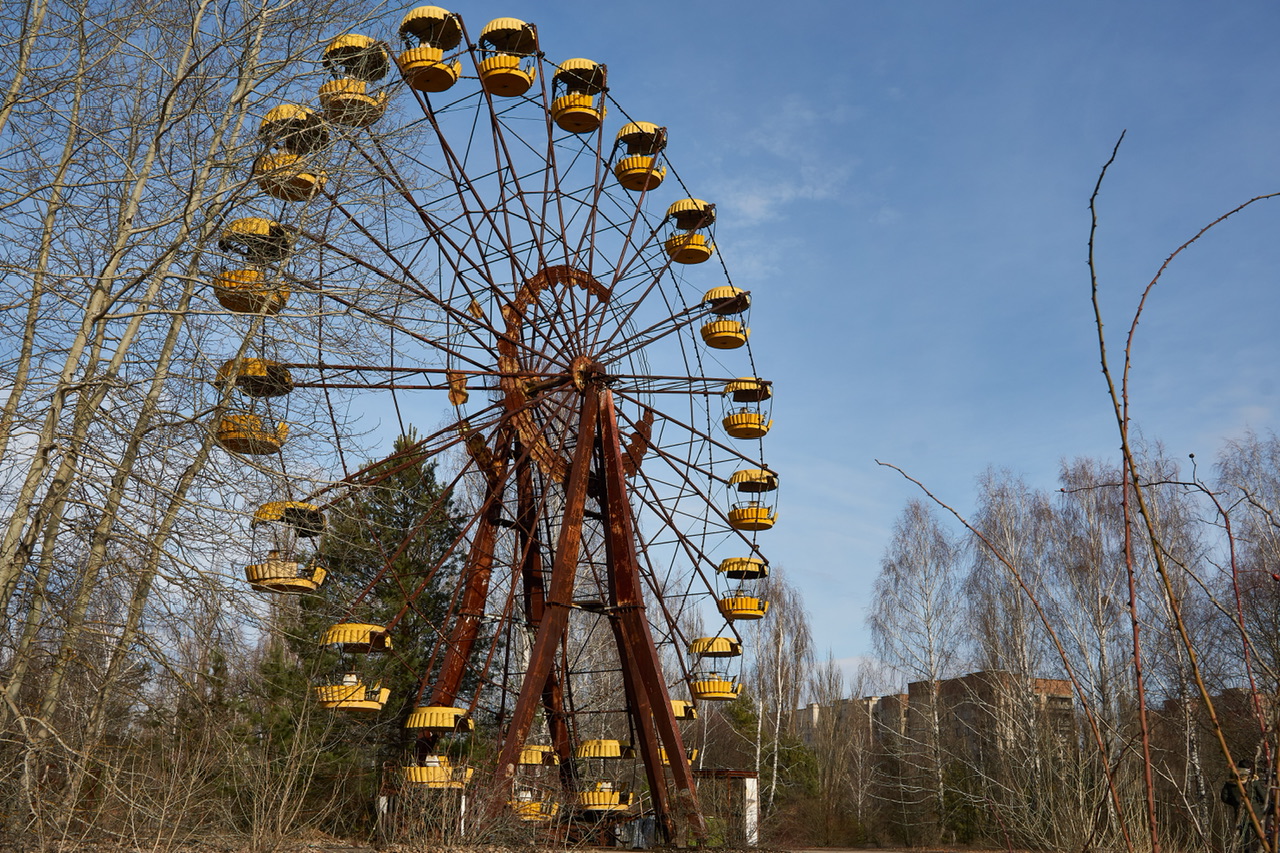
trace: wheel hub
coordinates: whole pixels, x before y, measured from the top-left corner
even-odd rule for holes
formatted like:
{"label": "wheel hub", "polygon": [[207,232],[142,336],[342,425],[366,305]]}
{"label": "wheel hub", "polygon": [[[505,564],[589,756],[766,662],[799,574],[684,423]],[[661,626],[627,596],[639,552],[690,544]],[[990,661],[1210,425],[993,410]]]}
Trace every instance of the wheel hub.
{"label": "wheel hub", "polygon": [[574,385],[581,393],[592,382],[602,382],[607,376],[602,364],[587,356],[581,355],[574,358],[570,365],[570,373]]}

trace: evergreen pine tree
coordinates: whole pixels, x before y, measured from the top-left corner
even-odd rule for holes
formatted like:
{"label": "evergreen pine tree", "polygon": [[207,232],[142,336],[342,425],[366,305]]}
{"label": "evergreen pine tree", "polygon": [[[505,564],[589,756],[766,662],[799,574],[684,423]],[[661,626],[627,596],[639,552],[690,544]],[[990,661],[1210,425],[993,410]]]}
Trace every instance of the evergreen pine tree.
{"label": "evergreen pine tree", "polygon": [[[333,831],[347,832],[367,824],[374,798],[385,783],[382,769],[410,759],[415,734],[403,727],[411,710],[418,704],[419,688],[431,662],[429,658],[443,625],[450,594],[456,583],[464,549],[447,554],[462,530],[451,496],[438,481],[434,461],[413,457],[414,431],[396,439],[393,456],[369,470],[365,483],[327,511],[327,526],[314,556],[329,572],[318,591],[295,598],[273,600],[275,632],[266,645],[259,667],[261,679],[256,726],[268,763],[293,762],[310,772],[309,813],[332,815],[322,823]],[[362,682],[390,688],[390,700],[380,713],[319,709],[312,688],[321,683],[338,683],[345,673],[356,672]],[[398,616],[388,652],[352,655],[319,644],[324,631],[338,622],[359,622],[385,626]]]}

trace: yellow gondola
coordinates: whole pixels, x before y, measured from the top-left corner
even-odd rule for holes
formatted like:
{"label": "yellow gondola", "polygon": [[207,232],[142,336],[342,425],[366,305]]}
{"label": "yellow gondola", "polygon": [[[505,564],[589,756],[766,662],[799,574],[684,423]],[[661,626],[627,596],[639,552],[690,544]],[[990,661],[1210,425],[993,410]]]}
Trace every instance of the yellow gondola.
{"label": "yellow gondola", "polygon": [[742,644],[735,639],[717,636],[696,638],[689,643],[688,654],[699,657],[722,658],[741,656],[743,650]]}
{"label": "yellow gondola", "polygon": [[246,565],[245,570],[246,579],[254,590],[284,593],[302,593],[314,591],[322,584],[327,574],[327,570],[317,564],[304,564],[298,561],[284,558],[278,550],[271,550],[263,562]]}
{"label": "yellow gondola", "polygon": [[254,175],[263,192],[276,199],[289,202],[306,201],[318,194],[328,180],[325,172],[308,167],[300,154],[284,151],[261,156],[254,164]]}
{"label": "yellow gondola", "polygon": [[449,90],[457,81],[461,73],[461,63],[453,59],[445,60],[445,53],[458,47],[461,40],[461,19],[457,14],[436,6],[421,6],[410,11],[401,21],[399,32],[407,48],[397,57],[397,64],[403,77],[412,89],[428,93],[437,93]]}
{"label": "yellow gondola", "polygon": [[574,753],[575,758],[584,759],[630,759],[635,757],[634,747],[619,740],[605,740],[585,740],[576,747]]}
{"label": "yellow gondola", "polygon": [[265,455],[277,453],[286,441],[289,433],[289,426],[281,421],[274,427],[267,425],[259,416],[248,413],[227,413],[220,418],[215,433],[215,439],[220,446],[229,451],[247,455]]}
{"label": "yellow gondola", "polygon": [[434,732],[467,732],[474,731],[475,725],[473,720],[468,717],[466,709],[448,706],[418,706],[410,714],[405,725],[405,729],[421,729]]}
{"label": "yellow gondola", "polygon": [[764,618],[767,614],[769,607],[769,602],[753,596],[736,595],[718,599],[717,604],[718,610],[728,620],[751,620]]}
{"label": "yellow gondola", "polygon": [[695,698],[705,701],[732,701],[740,696],[743,686],[729,678],[714,676],[700,678],[696,676],[690,683],[690,692]]}
{"label": "yellow gondola", "polygon": [[297,104],[282,104],[270,109],[259,126],[259,136],[270,145],[278,146],[282,151],[293,154],[307,154],[319,151],[329,142],[329,132],[322,117],[307,107]]}
{"label": "yellow gondola", "polygon": [[716,571],[730,578],[738,580],[756,580],[768,576],[768,565],[762,560],[754,558],[744,558],[736,557],[723,559],[717,567]]}
{"label": "yellow gondola", "polygon": [[599,129],[603,121],[606,110],[601,94],[606,90],[606,72],[605,67],[589,59],[576,58],[561,62],[553,76],[553,91],[558,93],[552,104],[551,111],[553,120],[562,130],[577,134],[593,132]]}
{"label": "yellow gondola", "polygon": [[673,203],[667,210],[666,218],[672,221],[676,231],[664,241],[664,249],[673,262],[683,264],[698,264],[706,261],[714,254],[715,248],[710,236],[699,231],[710,227],[715,221],[715,206],[701,199],[687,198]]}
{"label": "yellow gondola", "polygon": [[286,306],[291,291],[277,283],[268,281],[263,271],[256,269],[240,269],[221,272],[213,282],[214,295],[221,306],[230,312],[275,315]]}
{"label": "yellow gondola", "polygon": [[244,395],[252,397],[274,397],[288,394],[294,387],[292,377],[288,369],[281,364],[272,360],[257,358],[242,358],[238,362],[234,359],[226,361],[217,371],[218,382],[234,384]]}
{"label": "yellow gondola", "polygon": [[657,188],[665,178],[666,168],[659,164],[657,155],[665,149],[667,140],[666,129],[649,122],[632,122],[623,126],[616,136],[617,143],[626,147],[626,156],[619,159],[613,168],[615,176],[623,188],[632,191],[647,191]]}
{"label": "yellow gondola", "polygon": [[478,40],[478,47],[483,58],[477,69],[482,89],[490,95],[502,97],[517,97],[523,95],[531,88],[536,77],[536,66],[531,59],[538,49],[537,31],[535,25],[513,18],[498,18],[489,22],[482,30]]}
{"label": "yellow gondola", "polygon": [[336,709],[366,711],[380,711],[389,699],[391,689],[382,687],[378,684],[366,685],[360,681],[357,675],[349,672],[340,684],[315,686],[314,690],[317,700],[322,707]]}

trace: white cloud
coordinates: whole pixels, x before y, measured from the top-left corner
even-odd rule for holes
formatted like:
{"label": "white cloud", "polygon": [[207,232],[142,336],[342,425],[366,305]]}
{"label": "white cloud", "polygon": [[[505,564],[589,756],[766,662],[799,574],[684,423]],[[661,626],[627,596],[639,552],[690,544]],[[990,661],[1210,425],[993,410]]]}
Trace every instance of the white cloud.
{"label": "white cloud", "polygon": [[795,201],[827,201],[843,197],[859,161],[837,135],[853,111],[845,106],[830,106],[793,93],[770,109],[760,111],[773,116],[767,123],[757,122],[741,135],[742,149],[736,163],[750,163],[750,167],[728,179],[722,179],[715,189],[717,204],[735,226],[750,227],[769,223],[785,215],[783,209]]}

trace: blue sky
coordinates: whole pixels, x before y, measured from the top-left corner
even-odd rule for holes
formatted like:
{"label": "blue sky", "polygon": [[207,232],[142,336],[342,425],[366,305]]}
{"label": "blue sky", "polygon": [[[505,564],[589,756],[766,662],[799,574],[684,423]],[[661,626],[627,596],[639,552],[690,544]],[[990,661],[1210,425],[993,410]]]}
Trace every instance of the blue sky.
{"label": "blue sky", "polygon": [[[669,158],[697,194],[718,204],[718,242],[737,284],[754,291],[752,351],[778,392],[766,459],[782,475],[781,520],[769,540],[771,561],[786,568],[808,602],[818,647],[849,661],[871,652],[863,616],[892,521],[915,489],[873,460],[900,464],[962,510],[971,507],[975,479],[988,465],[1007,467],[1050,489],[1063,458],[1112,455],[1118,443],[1098,365],[1085,262],[1090,190],[1122,129],[1129,133],[1102,193],[1099,258],[1109,330],[1117,347],[1136,298],[1167,254],[1207,222],[1252,196],[1280,189],[1280,5],[1270,1],[1215,4],[1184,2],[658,2],[626,4],[455,2],[473,34],[492,16],[517,16],[537,23],[549,59],[586,56],[609,64],[611,92],[635,116],[670,128]],[[1140,330],[1134,373],[1134,416],[1148,438],[1163,440],[1174,457],[1211,457],[1225,436],[1276,427],[1276,270],[1280,268],[1280,200],[1255,207],[1199,244],[1166,274]]]}

